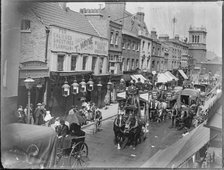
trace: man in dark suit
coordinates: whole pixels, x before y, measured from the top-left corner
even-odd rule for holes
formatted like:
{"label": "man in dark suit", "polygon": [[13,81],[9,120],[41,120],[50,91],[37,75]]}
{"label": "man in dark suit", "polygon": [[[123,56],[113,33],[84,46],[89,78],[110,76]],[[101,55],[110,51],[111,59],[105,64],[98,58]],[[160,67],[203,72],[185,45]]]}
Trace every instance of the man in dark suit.
{"label": "man in dark suit", "polygon": [[43,125],[45,123],[44,120],[44,113],[42,108],[42,104],[40,102],[39,104],[38,102],[37,107],[34,112],[33,114],[34,122],[35,125]]}
{"label": "man in dark suit", "polygon": [[61,119],[60,122],[60,124],[57,128],[56,126],[56,131],[58,135],[59,141],[59,147],[62,148],[66,148],[69,147],[65,145],[67,145],[66,137],[69,133],[69,129],[67,125],[65,125],[65,120]]}

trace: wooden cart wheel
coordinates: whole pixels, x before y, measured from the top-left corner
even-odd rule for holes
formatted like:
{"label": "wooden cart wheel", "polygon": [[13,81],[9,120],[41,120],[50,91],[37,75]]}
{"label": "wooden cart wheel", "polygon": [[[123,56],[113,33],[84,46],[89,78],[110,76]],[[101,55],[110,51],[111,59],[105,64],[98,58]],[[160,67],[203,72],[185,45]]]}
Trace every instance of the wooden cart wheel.
{"label": "wooden cart wheel", "polygon": [[72,149],[69,157],[69,163],[72,168],[79,168],[85,166],[86,166],[86,162],[88,158],[88,148],[87,144],[83,142],[81,142],[77,143]]}

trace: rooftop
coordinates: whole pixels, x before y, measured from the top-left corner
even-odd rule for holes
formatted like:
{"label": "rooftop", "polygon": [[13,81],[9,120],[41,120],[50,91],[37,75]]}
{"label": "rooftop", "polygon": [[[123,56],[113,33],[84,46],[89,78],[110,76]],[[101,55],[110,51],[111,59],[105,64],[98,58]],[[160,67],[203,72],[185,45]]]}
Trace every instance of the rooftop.
{"label": "rooftop", "polygon": [[33,11],[39,19],[40,19],[47,25],[53,25],[79,32],[86,34],[89,34],[95,36],[99,36],[98,34],[91,25],[87,19],[84,15],[74,11],[70,10],[69,8],[63,9],[59,6],[59,3],[50,3],[44,2],[38,3],[40,2],[35,2],[34,4],[33,2],[32,9]]}

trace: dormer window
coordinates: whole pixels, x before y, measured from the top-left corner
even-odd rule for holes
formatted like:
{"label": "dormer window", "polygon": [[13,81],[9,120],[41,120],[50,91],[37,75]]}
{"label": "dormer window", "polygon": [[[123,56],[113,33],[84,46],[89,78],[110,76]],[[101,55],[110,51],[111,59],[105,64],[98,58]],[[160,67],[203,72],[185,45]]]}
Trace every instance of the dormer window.
{"label": "dormer window", "polygon": [[22,20],[21,23],[21,31],[24,32],[31,32],[30,27],[30,20]]}

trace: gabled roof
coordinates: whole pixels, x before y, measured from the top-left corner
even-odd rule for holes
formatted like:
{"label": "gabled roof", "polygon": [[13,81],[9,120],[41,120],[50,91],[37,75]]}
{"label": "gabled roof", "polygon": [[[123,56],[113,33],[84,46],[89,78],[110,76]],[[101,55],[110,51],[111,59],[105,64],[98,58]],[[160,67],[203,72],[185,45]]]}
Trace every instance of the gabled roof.
{"label": "gabled roof", "polygon": [[32,9],[34,13],[35,13],[38,18],[42,20],[44,24],[49,25],[53,25],[79,32],[95,36],[99,36],[98,34],[91,25],[87,19],[84,15],[77,12],[73,11],[68,8],[65,10],[64,10],[60,7],[58,3],[52,3],[40,2],[42,3],[35,2],[34,4],[33,2]]}

